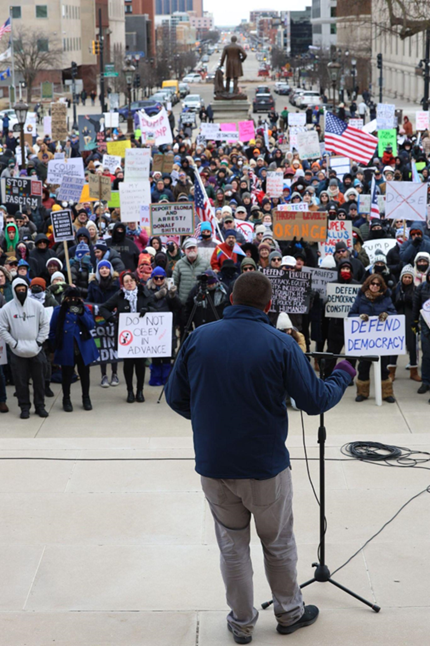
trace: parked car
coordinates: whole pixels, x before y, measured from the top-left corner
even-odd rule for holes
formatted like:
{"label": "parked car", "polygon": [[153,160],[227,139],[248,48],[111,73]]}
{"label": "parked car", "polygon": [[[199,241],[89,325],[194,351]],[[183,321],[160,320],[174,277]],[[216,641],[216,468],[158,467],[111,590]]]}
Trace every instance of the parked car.
{"label": "parked car", "polygon": [[255,92],[256,96],[258,94],[263,94],[270,93],[270,89],[269,86],[265,85],[258,85]]}
{"label": "parked car", "polygon": [[172,107],[173,106],[180,102],[178,101],[180,100],[174,89],[168,88],[163,88],[157,93],[162,94],[166,95],[166,101],[172,103]]}
{"label": "parked car", "polygon": [[186,97],[190,92],[190,90],[188,84],[186,83],[181,82],[180,84],[179,82],[179,89],[180,97],[181,99]]}
{"label": "parked car", "polygon": [[[162,107],[162,102],[152,99],[133,102],[131,104],[131,113],[133,117],[139,110],[144,110],[148,116],[152,116],[158,114]],[[125,121],[128,116],[128,104],[123,106],[118,110],[119,116],[119,121]]]}
{"label": "parked car", "polygon": [[275,82],[274,92],[280,95],[287,95],[289,94],[291,89],[287,82]]}
{"label": "parked car", "polygon": [[298,105],[297,102],[301,94],[305,92],[305,90],[301,88],[296,88],[290,93],[289,100],[290,104],[294,106]]}
{"label": "parked car", "polygon": [[204,103],[200,95],[196,94],[191,94],[186,97],[182,103],[182,109],[187,109],[191,111],[199,111],[203,107]]}
{"label": "parked car", "polygon": [[274,99],[270,93],[260,93],[255,96],[253,102],[253,112],[257,112],[261,111],[265,112],[269,112],[275,105]]}
{"label": "parked car", "polygon": [[201,75],[198,73],[193,72],[185,76],[182,80],[183,83],[200,83],[202,79],[201,80]]}
{"label": "parked car", "polygon": [[300,108],[306,108],[310,105],[317,105],[321,100],[320,94],[318,92],[308,91],[304,91],[298,98],[295,105]]}

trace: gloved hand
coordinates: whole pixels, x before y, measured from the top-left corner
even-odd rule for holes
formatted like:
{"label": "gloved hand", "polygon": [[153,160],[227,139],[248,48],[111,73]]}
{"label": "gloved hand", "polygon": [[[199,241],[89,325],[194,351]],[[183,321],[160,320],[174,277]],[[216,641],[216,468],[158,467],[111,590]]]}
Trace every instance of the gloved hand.
{"label": "gloved hand", "polygon": [[143,307],[140,309],[139,316],[141,319],[146,313],[147,315],[148,309]]}
{"label": "gloved hand", "polygon": [[360,319],[364,321],[368,321],[369,320],[369,316],[366,314],[360,314]]}
{"label": "gloved hand", "polygon": [[388,313],[386,312],[381,312],[378,317],[379,321],[383,322],[384,321],[388,318]]}
{"label": "gloved hand", "polygon": [[177,289],[176,285],[172,285],[169,291],[169,296],[170,298],[174,298],[175,297],[177,293]]}
{"label": "gloved hand", "polygon": [[346,360],[344,360],[340,362],[335,366],[334,371],[337,370],[341,370],[347,373],[348,373],[352,380],[356,375],[356,371],[351,364]]}
{"label": "gloved hand", "polygon": [[155,293],[155,299],[159,300],[163,298],[167,295],[167,289],[164,287],[159,290],[159,291]]}
{"label": "gloved hand", "polygon": [[412,244],[417,247],[418,246],[419,246],[422,240],[423,239],[419,236],[415,236],[417,237],[412,238]]}
{"label": "gloved hand", "polygon": [[70,312],[75,314],[78,315],[78,316],[83,314],[84,312],[84,306],[83,304],[80,304],[76,305],[71,305],[69,309],[70,309]]}

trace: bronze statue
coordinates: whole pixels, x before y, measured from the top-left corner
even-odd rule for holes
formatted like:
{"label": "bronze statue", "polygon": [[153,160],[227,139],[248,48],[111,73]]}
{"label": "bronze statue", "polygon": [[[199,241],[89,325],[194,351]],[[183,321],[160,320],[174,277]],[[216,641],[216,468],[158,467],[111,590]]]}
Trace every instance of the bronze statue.
{"label": "bronze statue", "polygon": [[224,64],[225,59],[227,59],[226,68],[226,85],[225,89],[228,93],[230,89],[230,80],[233,79],[233,94],[238,95],[238,78],[243,75],[242,63],[247,58],[247,54],[241,46],[237,44],[237,38],[234,34],[231,38],[231,44],[225,46],[222,55],[220,66]]}

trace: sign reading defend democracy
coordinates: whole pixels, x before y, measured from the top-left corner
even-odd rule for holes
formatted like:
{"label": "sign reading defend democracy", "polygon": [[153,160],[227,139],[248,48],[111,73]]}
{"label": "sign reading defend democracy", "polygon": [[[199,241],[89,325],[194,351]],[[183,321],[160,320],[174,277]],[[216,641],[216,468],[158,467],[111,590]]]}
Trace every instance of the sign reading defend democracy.
{"label": "sign reading defend democracy", "polygon": [[361,285],[353,285],[337,283],[327,284],[327,300],[325,310],[325,316],[333,318],[343,318],[347,317],[359,291],[361,289]]}
{"label": "sign reading defend democracy", "polygon": [[295,238],[298,240],[302,239],[308,242],[321,242],[326,239],[327,229],[327,212],[307,211],[299,212],[287,211],[276,209],[273,220],[273,232],[276,239],[281,240],[291,240]]}
{"label": "sign reading defend democracy", "polygon": [[180,203],[158,204],[150,204],[151,228],[151,233],[153,236],[174,235],[189,235],[193,233],[194,229],[194,209],[192,203],[188,203],[178,202]]}
{"label": "sign reading defend democracy", "polygon": [[312,279],[310,273],[303,271],[285,271],[269,268],[267,268],[262,271],[271,282],[272,286],[272,303],[270,312],[279,312],[283,311],[289,314],[303,314],[309,311],[311,292]]}
{"label": "sign reading defend democracy", "polygon": [[141,317],[137,314],[123,313],[119,314],[118,337],[118,358],[161,357],[170,357],[172,353],[172,340],[173,314],[170,312],[161,312],[157,313],[148,313]]}
{"label": "sign reading defend democracy", "polygon": [[364,321],[359,317],[344,318],[345,348],[345,354],[367,356],[371,355],[386,356],[406,354],[405,325],[405,315],[391,315],[384,321],[380,321],[378,317],[369,317],[368,321]]}

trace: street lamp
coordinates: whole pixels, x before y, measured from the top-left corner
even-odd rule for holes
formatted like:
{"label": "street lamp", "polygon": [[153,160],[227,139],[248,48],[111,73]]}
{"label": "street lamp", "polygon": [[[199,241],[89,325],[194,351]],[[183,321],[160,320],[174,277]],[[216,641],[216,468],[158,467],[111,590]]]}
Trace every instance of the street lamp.
{"label": "street lamp", "polygon": [[339,62],[334,58],[327,66],[332,83],[333,93],[333,113],[336,109],[336,87],[338,83],[339,74],[341,66]]}
{"label": "street lamp", "polygon": [[24,131],[24,127],[29,107],[24,101],[20,99],[13,107],[17,118],[17,123],[20,129],[20,135],[21,157],[21,162],[20,169],[23,170],[26,168],[25,157],[25,148]]}
{"label": "street lamp", "polygon": [[128,96],[128,105],[127,128],[127,136],[130,137],[134,134],[133,120],[134,121],[131,111],[131,92],[134,76],[136,68],[132,64],[130,60],[126,60],[122,71],[123,71],[125,78],[127,86]]}
{"label": "street lamp", "polygon": [[351,59],[352,77],[352,98],[354,101],[355,96],[356,80],[357,60],[354,58]]}

